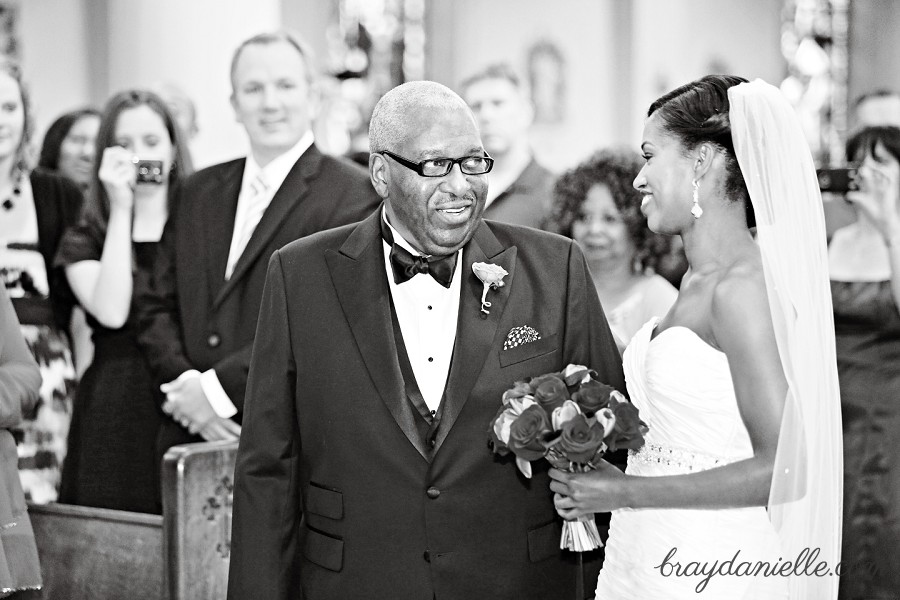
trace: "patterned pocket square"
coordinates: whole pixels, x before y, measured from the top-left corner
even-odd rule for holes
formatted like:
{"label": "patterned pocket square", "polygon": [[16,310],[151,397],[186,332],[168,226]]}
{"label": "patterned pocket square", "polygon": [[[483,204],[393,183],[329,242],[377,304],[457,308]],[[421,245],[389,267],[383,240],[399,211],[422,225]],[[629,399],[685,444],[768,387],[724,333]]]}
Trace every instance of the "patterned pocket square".
{"label": "patterned pocket square", "polygon": [[503,350],[507,350],[541,339],[541,334],[530,326],[518,326],[512,328],[509,332],[503,346]]}

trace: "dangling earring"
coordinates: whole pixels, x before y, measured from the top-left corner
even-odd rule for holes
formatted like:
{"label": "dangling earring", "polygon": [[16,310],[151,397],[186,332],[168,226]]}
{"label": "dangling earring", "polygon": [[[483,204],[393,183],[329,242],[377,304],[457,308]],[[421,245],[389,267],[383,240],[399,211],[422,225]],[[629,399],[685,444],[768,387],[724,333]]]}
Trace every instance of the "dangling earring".
{"label": "dangling earring", "polygon": [[691,209],[691,213],[695,219],[699,219],[703,215],[703,210],[699,204],[699,183],[696,179],[692,180],[693,194],[693,205]]}

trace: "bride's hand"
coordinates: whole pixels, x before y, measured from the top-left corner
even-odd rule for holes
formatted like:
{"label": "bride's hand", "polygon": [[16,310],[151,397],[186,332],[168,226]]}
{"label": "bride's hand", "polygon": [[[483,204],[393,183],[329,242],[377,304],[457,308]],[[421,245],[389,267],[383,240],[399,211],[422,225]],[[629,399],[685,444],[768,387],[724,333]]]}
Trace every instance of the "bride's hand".
{"label": "bride's hand", "polygon": [[585,515],[610,511],[624,507],[624,487],[626,475],[606,461],[601,461],[596,470],[580,473],[567,473],[554,468],[549,471],[551,480],[550,489],[555,492],[554,503],[558,514],[567,520],[573,520]]}

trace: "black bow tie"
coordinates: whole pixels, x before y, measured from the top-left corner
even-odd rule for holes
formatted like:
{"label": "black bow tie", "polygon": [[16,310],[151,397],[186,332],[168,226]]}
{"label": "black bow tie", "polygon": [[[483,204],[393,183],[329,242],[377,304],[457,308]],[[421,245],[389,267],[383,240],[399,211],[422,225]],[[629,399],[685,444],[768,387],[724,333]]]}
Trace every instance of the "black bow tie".
{"label": "black bow tie", "polygon": [[381,224],[382,235],[384,239],[391,247],[390,260],[395,283],[399,285],[409,280],[417,274],[428,274],[446,288],[450,287],[455,267],[457,253],[440,257],[427,257],[419,255],[414,255],[398,244],[394,242],[392,233],[383,218]]}

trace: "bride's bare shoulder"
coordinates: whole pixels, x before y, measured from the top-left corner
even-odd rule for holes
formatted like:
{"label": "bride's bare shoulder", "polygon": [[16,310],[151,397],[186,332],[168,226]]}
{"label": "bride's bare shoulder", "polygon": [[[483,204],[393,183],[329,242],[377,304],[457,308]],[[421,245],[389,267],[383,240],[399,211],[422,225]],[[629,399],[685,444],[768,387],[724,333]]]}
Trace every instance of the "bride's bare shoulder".
{"label": "bride's bare shoulder", "polygon": [[711,307],[711,323],[714,334],[721,347],[728,344],[725,338],[736,336],[746,339],[747,330],[771,329],[771,317],[762,263],[759,253],[748,252],[733,262],[722,274],[716,283],[712,292]]}

